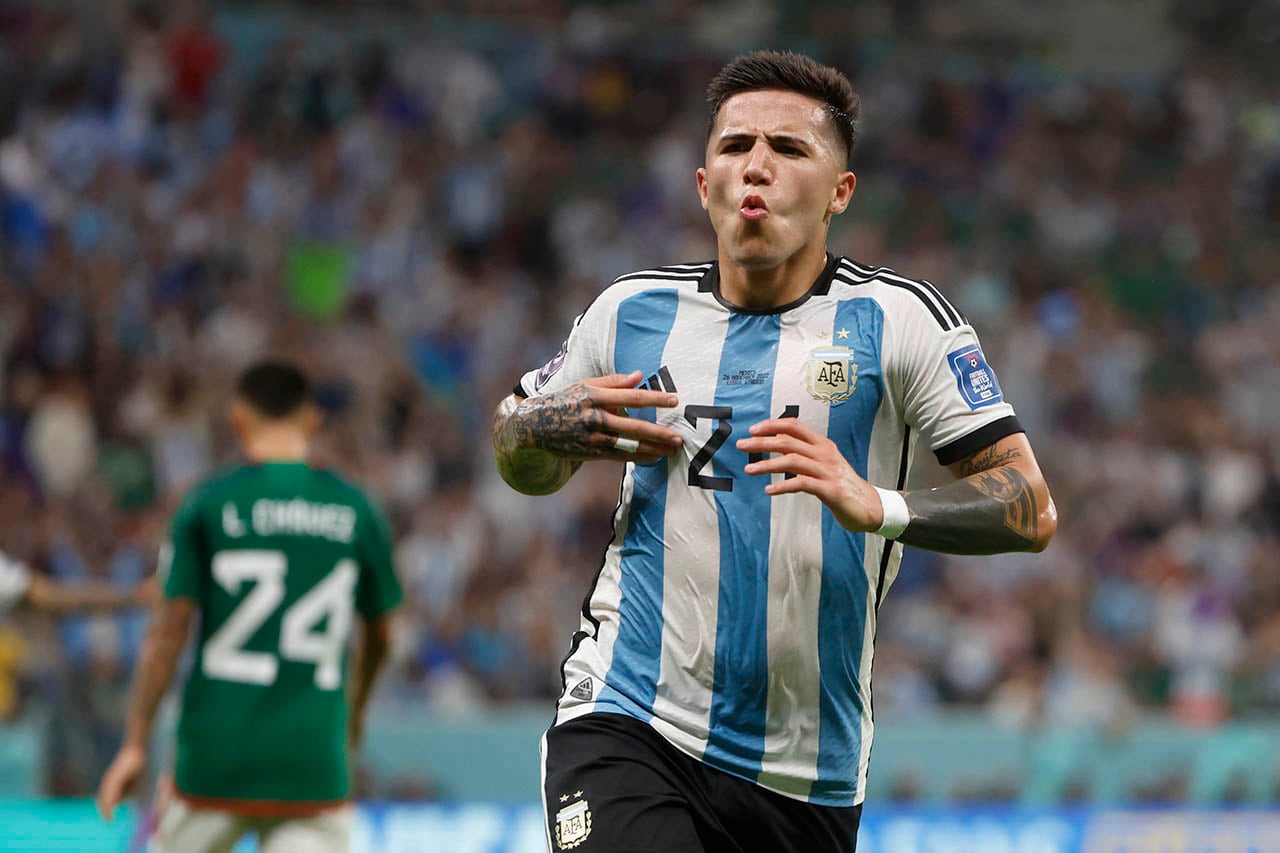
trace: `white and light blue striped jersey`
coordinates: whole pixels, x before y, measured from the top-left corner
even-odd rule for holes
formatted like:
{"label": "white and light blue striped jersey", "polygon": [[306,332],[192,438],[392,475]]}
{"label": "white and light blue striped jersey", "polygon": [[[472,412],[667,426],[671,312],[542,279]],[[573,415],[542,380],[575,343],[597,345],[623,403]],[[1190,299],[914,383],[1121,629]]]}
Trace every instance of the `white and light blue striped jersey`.
{"label": "white and light blue striped jersey", "polygon": [[805,297],[775,310],[753,312],[733,307],[721,297],[716,263],[683,264],[621,276],[578,318],[564,347],[545,367],[522,376],[516,392],[525,397],[551,393],[588,377],[641,370],[649,387],[677,393],[677,408],[633,411],[631,416],[661,421],[686,437],[682,454],[650,464],[628,463],[614,520],[614,534],[566,659],[556,724],[593,712],[621,713],[648,723],[677,748],[707,764],[786,796],[823,805],[849,806],[862,802],[872,737],[871,670],[877,606],[896,574],[902,551],[875,534],[847,532],[817,498],[808,494],[766,495],[767,478],[744,473],[749,455],[735,448],[753,424],[771,417],[794,417],[833,440],[858,473],[876,486],[902,489],[915,443],[920,438],[948,465],[1021,428],[984,358],[972,327],[931,284],[832,257]]}

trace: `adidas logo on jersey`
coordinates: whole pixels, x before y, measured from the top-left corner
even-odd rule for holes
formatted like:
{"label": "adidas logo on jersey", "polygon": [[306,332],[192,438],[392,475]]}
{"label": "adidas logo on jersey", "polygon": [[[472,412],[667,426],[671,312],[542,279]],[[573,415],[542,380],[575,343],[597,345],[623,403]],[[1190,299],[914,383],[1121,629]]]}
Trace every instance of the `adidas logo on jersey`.
{"label": "adidas logo on jersey", "polygon": [[669,393],[676,393],[677,389],[668,368],[664,365],[659,368],[658,372],[649,377],[640,387],[652,390],[660,390]]}
{"label": "adidas logo on jersey", "polygon": [[578,683],[570,692],[570,696],[579,700],[588,701],[592,699],[593,695],[593,680],[588,676]]}

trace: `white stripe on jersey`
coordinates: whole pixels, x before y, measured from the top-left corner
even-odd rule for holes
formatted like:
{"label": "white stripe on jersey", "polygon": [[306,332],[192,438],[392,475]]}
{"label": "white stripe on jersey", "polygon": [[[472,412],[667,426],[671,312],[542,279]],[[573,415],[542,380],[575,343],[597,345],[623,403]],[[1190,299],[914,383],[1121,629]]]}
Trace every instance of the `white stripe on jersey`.
{"label": "white stripe on jersey", "polygon": [[[808,798],[813,779],[817,777],[820,719],[818,623],[813,617],[819,610],[823,574],[811,568],[824,562],[821,536],[810,537],[803,552],[788,546],[787,530],[821,530],[824,507],[819,498],[806,494],[773,497],[769,548],[767,637],[770,662],[763,763],[758,782],[766,787],[802,799]],[[808,354],[817,341],[805,338],[804,329],[831,329],[837,303],[826,300],[812,312],[806,310],[804,324],[785,325],[780,336],[776,372],[780,375],[802,375]],[[797,400],[794,387],[778,381],[774,384],[770,412],[776,417],[798,402],[807,408],[806,421],[819,435],[827,435],[827,407]],[[773,475],[773,482],[782,482],[782,475]]]}
{"label": "white stripe on jersey", "polygon": [[598,696],[606,674],[611,666],[614,647],[619,631],[618,609],[621,599],[621,557],[623,540],[629,521],[629,511],[634,490],[633,465],[628,465],[622,484],[619,504],[615,511],[613,541],[606,551],[605,560],[587,604],[587,610],[594,622],[584,613],[578,630],[586,635],[564,663],[564,693],[558,706],[555,723],[561,723],[595,710],[595,701],[579,701],[568,692],[587,678],[592,678],[592,696]]}
{"label": "white stripe on jersey", "polygon": [[[691,755],[702,756],[707,744],[712,695],[709,679],[715,668],[715,642],[706,643],[704,627],[716,624],[719,599],[719,572],[707,571],[706,555],[719,553],[719,529],[712,523],[706,525],[698,548],[665,549],[662,610],[663,630],[658,687],[654,705],[652,726]],[[687,365],[676,387],[681,403],[715,400],[724,335],[709,338],[705,331],[717,325],[722,312],[711,300],[694,298],[697,292],[682,295],[662,363]],[[688,518],[716,519],[715,492],[689,487],[688,463],[682,454],[671,460],[664,530],[678,530]],[[679,416],[668,425],[683,432],[687,445],[697,448],[706,443],[717,422],[703,419],[695,429]],[[697,358],[690,358],[690,344],[697,348]]]}

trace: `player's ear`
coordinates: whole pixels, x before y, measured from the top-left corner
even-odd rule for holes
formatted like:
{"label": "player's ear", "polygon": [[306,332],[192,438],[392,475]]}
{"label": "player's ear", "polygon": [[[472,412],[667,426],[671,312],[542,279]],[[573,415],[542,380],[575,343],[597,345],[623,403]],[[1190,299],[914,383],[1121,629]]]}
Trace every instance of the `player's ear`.
{"label": "player's ear", "polygon": [[228,419],[237,436],[243,440],[249,431],[254,420],[252,411],[242,400],[234,399],[228,406]]}
{"label": "player's ear", "polygon": [[828,215],[836,215],[842,213],[849,205],[856,187],[856,175],[850,171],[845,171],[840,176],[828,208]]}
{"label": "player's ear", "polygon": [[306,405],[301,414],[301,420],[304,431],[308,437],[314,435],[320,428],[323,422],[323,414],[317,406],[313,405]]}
{"label": "player's ear", "polygon": [[706,180],[706,168],[699,168],[696,172],[697,187],[702,209],[707,209],[708,190]]}

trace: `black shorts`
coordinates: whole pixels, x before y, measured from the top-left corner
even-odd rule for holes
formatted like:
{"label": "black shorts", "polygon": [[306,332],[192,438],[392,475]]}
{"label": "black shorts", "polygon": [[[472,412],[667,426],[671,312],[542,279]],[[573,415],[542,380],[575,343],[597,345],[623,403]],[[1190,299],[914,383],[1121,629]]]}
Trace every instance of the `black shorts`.
{"label": "black shorts", "polygon": [[545,744],[544,798],[551,851],[574,850],[580,853],[850,853],[855,850],[862,806],[838,807],[815,805],[784,797],[740,778],[718,771],[680,752],[645,723],[619,714],[593,713],[549,729]]}

